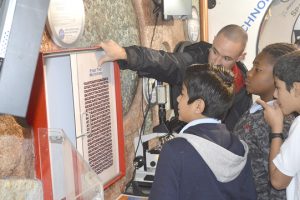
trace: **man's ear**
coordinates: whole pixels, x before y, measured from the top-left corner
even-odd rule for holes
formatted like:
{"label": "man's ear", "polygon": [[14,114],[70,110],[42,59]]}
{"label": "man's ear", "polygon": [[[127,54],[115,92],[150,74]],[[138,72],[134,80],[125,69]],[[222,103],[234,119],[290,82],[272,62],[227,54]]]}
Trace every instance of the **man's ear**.
{"label": "man's ear", "polygon": [[238,57],[237,62],[241,61],[245,59],[247,53],[245,52],[244,52]]}
{"label": "man's ear", "polygon": [[202,114],[205,108],[205,102],[201,99],[196,99],[198,100],[194,101],[195,105],[195,110],[196,114]]}
{"label": "man's ear", "polygon": [[300,97],[300,82],[294,82],[293,85],[294,90],[295,88],[295,93],[296,97]]}

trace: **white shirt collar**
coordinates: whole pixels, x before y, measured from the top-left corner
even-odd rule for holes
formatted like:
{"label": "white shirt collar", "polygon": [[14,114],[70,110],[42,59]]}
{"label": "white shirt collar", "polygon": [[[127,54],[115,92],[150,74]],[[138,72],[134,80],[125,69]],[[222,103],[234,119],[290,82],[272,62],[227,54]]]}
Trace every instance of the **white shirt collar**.
{"label": "white shirt collar", "polygon": [[199,124],[208,123],[221,123],[221,120],[219,120],[212,118],[203,118],[201,119],[197,119],[190,122],[182,128],[182,130],[178,133],[181,134],[187,129],[192,126]]}
{"label": "white shirt collar", "polygon": [[[254,102],[249,110],[250,114],[252,114],[258,111],[263,109],[261,105],[255,102]],[[270,100],[272,101],[268,101],[267,104],[271,106],[272,106],[275,101],[276,100]]]}

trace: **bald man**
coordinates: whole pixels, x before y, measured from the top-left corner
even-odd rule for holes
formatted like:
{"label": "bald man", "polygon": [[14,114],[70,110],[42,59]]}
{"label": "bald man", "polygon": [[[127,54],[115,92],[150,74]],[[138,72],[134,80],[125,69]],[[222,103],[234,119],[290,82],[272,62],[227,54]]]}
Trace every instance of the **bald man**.
{"label": "bald man", "polygon": [[208,63],[216,65],[222,65],[233,72],[235,77],[234,83],[235,89],[235,98],[232,106],[223,119],[223,121],[229,130],[233,130],[234,126],[241,116],[252,104],[252,98],[246,91],[244,81],[247,69],[241,61],[245,58],[246,53],[244,52],[248,38],[247,33],[238,25],[231,24],[224,27],[218,32],[214,39],[212,44],[207,43],[202,41],[186,47],[183,52],[177,53],[169,53],[164,51],[160,51],[138,46],[122,47],[113,41],[103,42],[100,44],[106,53],[106,55],[99,59],[99,64],[109,61],[118,60],[121,69],[129,69],[137,72],[139,75],[151,78],[171,84],[173,88],[173,94],[172,101],[175,111],[175,115],[177,115],[177,104],[176,99],[179,94],[185,72],[187,66],[197,63]]}

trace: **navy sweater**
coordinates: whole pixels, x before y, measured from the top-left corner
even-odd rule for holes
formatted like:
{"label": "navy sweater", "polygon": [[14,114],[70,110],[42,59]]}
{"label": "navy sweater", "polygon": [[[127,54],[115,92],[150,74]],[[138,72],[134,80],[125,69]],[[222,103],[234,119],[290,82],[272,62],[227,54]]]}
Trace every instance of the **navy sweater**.
{"label": "navy sweater", "polygon": [[[153,185],[150,194],[149,200],[217,200],[239,200],[256,199],[256,193],[249,159],[238,177],[231,181],[226,183],[219,182],[211,170],[194,147],[183,138],[175,138],[164,145],[160,155]],[[224,124],[198,124],[187,129],[185,133],[193,134],[211,141],[238,155],[243,156],[245,151],[243,146],[236,136],[229,133]]]}

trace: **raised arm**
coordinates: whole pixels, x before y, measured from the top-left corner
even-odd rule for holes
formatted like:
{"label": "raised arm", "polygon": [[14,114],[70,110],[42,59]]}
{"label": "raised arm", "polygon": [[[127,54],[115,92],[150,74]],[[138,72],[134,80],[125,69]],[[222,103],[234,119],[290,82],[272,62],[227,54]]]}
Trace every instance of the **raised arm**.
{"label": "raised arm", "polygon": [[205,43],[197,43],[188,48],[186,52],[180,53],[169,53],[164,51],[156,50],[144,47],[136,46],[125,47],[121,47],[113,41],[110,41],[101,43],[101,46],[104,50],[107,55],[99,59],[99,64],[108,61],[118,60],[121,69],[129,69],[135,71],[137,71],[140,76],[144,76],[157,79],[157,80],[173,84],[181,84],[185,70],[185,68],[191,64],[198,63],[207,63],[207,51],[209,44]]}

